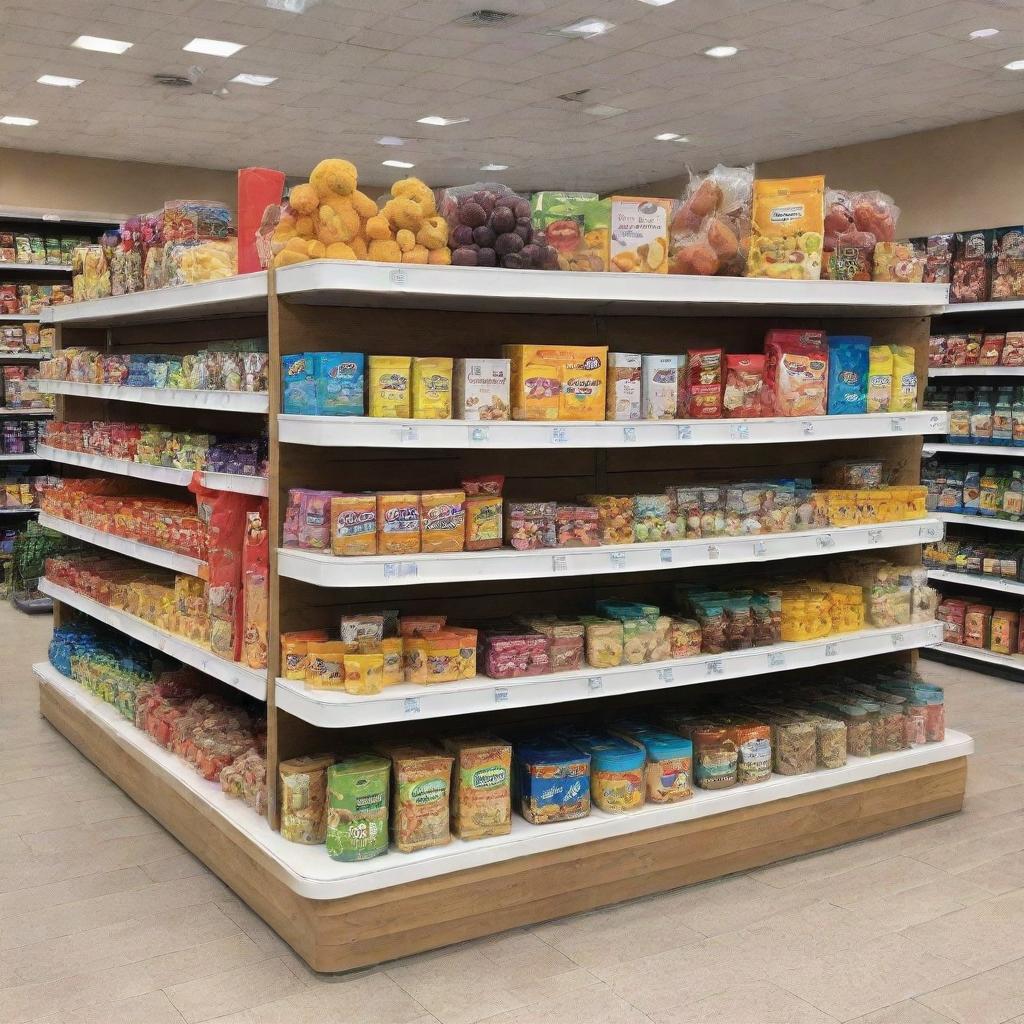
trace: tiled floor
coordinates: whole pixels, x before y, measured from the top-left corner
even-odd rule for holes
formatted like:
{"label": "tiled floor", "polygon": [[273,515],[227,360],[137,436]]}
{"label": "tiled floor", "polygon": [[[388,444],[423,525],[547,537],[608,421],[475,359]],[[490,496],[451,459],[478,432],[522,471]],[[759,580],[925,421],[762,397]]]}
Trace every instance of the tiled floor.
{"label": "tiled floor", "polygon": [[1024,686],[923,662],[925,673],[946,685],[949,723],[974,735],[978,749],[969,768],[969,797],[965,813],[836,850],[598,912],[496,936],[349,975],[316,976],[209,872],[38,717],[30,663],[43,657],[50,619],[28,619],[0,605],[0,647],[4,652],[0,694],[0,1024],[192,1024],[213,1020],[223,1024],[803,1024],[854,1020],[861,1024],[1024,1023]]}

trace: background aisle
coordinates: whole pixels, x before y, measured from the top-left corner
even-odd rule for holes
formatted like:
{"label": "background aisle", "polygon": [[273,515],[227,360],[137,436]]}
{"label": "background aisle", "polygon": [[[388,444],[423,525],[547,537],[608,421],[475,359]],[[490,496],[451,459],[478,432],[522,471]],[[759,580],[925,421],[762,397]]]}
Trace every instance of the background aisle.
{"label": "background aisle", "polygon": [[221,1024],[627,1024],[871,1021],[877,1024],[1024,1023],[1024,757],[1019,740],[1024,693],[1022,686],[929,662],[922,665],[926,677],[944,685],[950,718],[976,738],[964,813],[817,855],[593,913],[489,938],[348,975],[315,975],[220,882],[39,717],[31,664],[44,658],[50,631],[49,617],[28,618],[0,605],[0,643],[10,653],[0,690],[0,1017],[3,1024],[164,1024],[216,1020]]}

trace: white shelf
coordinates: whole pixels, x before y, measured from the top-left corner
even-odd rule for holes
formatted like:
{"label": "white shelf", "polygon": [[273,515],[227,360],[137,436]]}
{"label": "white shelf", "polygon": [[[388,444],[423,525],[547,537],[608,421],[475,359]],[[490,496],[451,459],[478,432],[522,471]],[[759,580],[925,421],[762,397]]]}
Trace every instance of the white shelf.
{"label": "white shelf", "polygon": [[22,462],[43,461],[45,457],[37,453],[13,454],[5,454],[0,454],[0,462]]}
{"label": "white shelf", "polygon": [[968,515],[960,513],[936,512],[931,514],[942,523],[954,523],[1010,531],[1024,531],[1024,522],[1018,522],[998,519],[993,517],[984,517],[976,515]]}
{"label": "white shelf", "polygon": [[72,268],[70,265],[60,264],[38,263],[22,263],[7,261],[0,261],[0,278],[7,271],[12,270],[30,272],[38,272],[72,274]]}
{"label": "white shelf", "polygon": [[[40,444],[38,448],[39,457],[49,461],[112,473],[137,479],[145,479],[180,486],[188,486],[193,476],[193,471],[131,462],[125,460],[81,452],[63,450]],[[266,478],[223,473],[201,472],[203,485],[209,488],[261,496],[268,495],[268,487]]]}
{"label": "white shelf", "polygon": [[0,508],[0,516],[21,516],[39,513],[39,509],[35,507],[27,507],[25,508]]}
{"label": "white shelf", "polygon": [[36,416],[51,416],[55,413],[53,409],[24,409],[0,407],[0,417],[15,418],[28,418]]}
{"label": "white shelf", "polygon": [[0,351],[0,363],[13,361],[22,362],[39,362],[53,357],[53,353],[48,351],[35,353],[23,352],[8,352]]}
{"label": "white shelf", "polygon": [[1024,446],[986,445],[975,445],[925,442],[921,453],[926,457],[939,452],[972,455],[982,459],[987,454],[995,457],[1024,458]]}
{"label": "white shelf", "polygon": [[1024,595],[1024,583],[991,575],[971,574],[939,569],[928,569],[928,578],[932,580],[953,583],[1005,593],[1020,595]]}
{"label": "white shelf", "polygon": [[288,415],[277,416],[280,442],[332,447],[474,448],[479,449],[614,448],[785,443],[940,433],[948,431],[948,413],[929,411],[900,414],[877,414],[694,421],[520,421],[486,422]]}
{"label": "white shelf", "polygon": [[974,648],[954,643],[944,642],[934,646],[935,651],[979,662],[1017,671],[1024,671],[1024,655],[1005,655],[994,653],[988,650]]}
{"label": "white shelf", "polygon": [[847,317],[923,315],[944,310],[948,295],[947,285],[822,281],[791,281],[750,278],[684,276],[650,274],[580,273],[314,260],[276,270],[276,292],[285,299],[301,304],[500,312],[586,312],[598,314],[704,315],[713,310],[727,310],[737,316],[794,309],[802,314],[839,315]]}
{"label": "white shelf", "polygon": [[948,304],[938,313],[932,315],[956,315],[982,313],[990,313],[1024,311],[1024,300],[991,301],[968,303],[954,303]]}
{"label": "white shelf", "polygon": [[172,288],[165,288],[48,307],[43,316],[43,323],[79,326],[111,326],[151,322],[173,322],[219,317],[267,314],[267,274],[261,271],[219,280]]}
{"label": "white shelf", "polygon": [[497,709],[545,706],[582,699],[655,691],[801,668],[819,668],[824,665],[931,645],[942,641],[942,624],[932,622],[883,629],[869,629],[816,640],[784,644],[640,665],[624,665],[603,669],[588,667],[575,671],[506,679],[494,679],[480,675],[472,679],[427,686],[405,683],[389,687],[378,695],[352,695],[344,692],[307,689],[304,682],[277,678],[275,688],[276,707],[319,727],[344,728],[483,712]]}
{"label": "white shelf", "polygon": [[740,537],[610,545],[586,548],[548,548],[524,551],[505,548],[468,552],[338,557],[324,553],[287,548],[278,548],[278,573],[283,576],[326,588],[385,587],[421,584],[608,574],[764,561],[885,548],[937,540],[943,537],[943,525],[935,518],[886,524]]}
{"label": "white shelf", "polygon": [[270,405],[267,393],[256,393],[213,390],[209,391],[169,388],[135,387],[56,380],[41,378],[36,383],[37,390],[43,393],[67,395],[162,406],[183,407],[239,413],[249,413],[266,414]]}
{"label": "white shelf", "polygon": [[521,857],[579,845],[821,791],[970,755],[975,748],[971,737],[947,728],[944,741],[868,758],[849,757],[844,767],[796,776],[773,776],[765,782],[716,791],[697,789],[691,799],[668,805],[648,804],[634,812],[612,815],[594,809],[585,819],[534,826],[513,813],[510,835],[467,841],[454,838],[448,845],[405,854],[394,851],[367,861],[348,863],[332,861],[323,845],[309,846],[289,842],[271,829],[265,820],[242,802],[225,795],[218,784],[204,780],[191,765],[161,747],[113,708],[44,662],[33,666],[42,686],[49,686],[87,715],[96,726],[125,747],[146,757],[172,787],[200,800],[262,849],[273,862],[279,877],[296,893],[309,899],[339,899]]}
{"label": "white shelf", "polygon": [[41,320],[39,314],[18,313],[14,314],[4,313],[0,315],[0,322],[32,322]]}
{"label": "white shelf", "polygon": [[988,376],[1001,377],[1024,376],[1024,367],[988,366],[963,366],[959,367],[929,367],[928,372],[928,378],[974,376]]}
{"label": "white shelf", "polygon": [[41,592],[99,621],[219,680],[261,701],[266,701],[267,681],[266,673],[253,670],[238,663],[226,660],[195,644],[157,628],[144,620],[104,605],[88,597],[44,578],[39,581],[38,588]]}
{"label": "white shelf", "polygon": [[39,519],[40,524],[57,532],[142,561],[178,572],[206,579],[207,573],[207,563],[197,559],[73,522],[42,512]]}

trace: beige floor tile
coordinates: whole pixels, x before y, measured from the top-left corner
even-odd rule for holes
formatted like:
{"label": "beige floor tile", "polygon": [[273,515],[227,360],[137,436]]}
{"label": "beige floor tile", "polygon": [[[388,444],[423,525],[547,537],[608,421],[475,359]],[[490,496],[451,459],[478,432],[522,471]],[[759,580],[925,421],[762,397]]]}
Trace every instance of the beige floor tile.
{"label": "beige floor tile", "polygon": [[992,894],[1003,894],[1024,887],[1024,851],[1016,851],[984,862],[962,872],[957,870],[955,877],[969,878],[972,883]]}
{"label": "beige floor tile", "polygon": [[169,987],[165,991],[171,1002],[188,1024],[192,1024],[244,1010],[294,994],[306,991],[306,988],[284,964],[276,960],[268,960]]}
{"label": "beige floor tile", "polygon": [[804,893],[840,906],[848,906],[864,898],[895,895],[905,890],[940,881],[945,873],[938,868],[914,859],[903,857],[895,857],[848,870],[799,887]]}
{"label": "beige floor tile", "polygon": [[1024,1011],[1024,959],[1014,961],[967,979],[919,996],[917,1000],[959,1024],[999,1024]]}
{"label": "beige floor tile", "polygon": [[922,885],[885,895],[873,895],[844,904],[857,919],[874,925],[880,934],[891,933],[937,918],[989,898],[993,894],[978,881],[973,873],[969,876],[945,875]]}
{"label": "beige floor tile", "polygon": [[967,798],[964,809],[969,815],[991,816],[1018,812],[1024,809],[1024,785],[1016,785],[1007,787]]}
{"label": "beige floor tile", "polygon": [[62,1024],[183,1024],[184,1019],[177,1011],[163,992],[152,992],[122,1000],[109,1002],[69,1011],[61,1014],[56,1018]]}
{"label": "beige floor tile", "polygon": [[1013,814],[985,820],[992,823],[1003,822],[1004,826],[997,830],[993,827],[988,835],[947,844],[919,855],[922,862],[948,867],[950,871],[957,873],[967,872],[1004,854],[1019,852],[1024,849],[1024,815]]}
{"label": "beige floor tile", "polygon": [[749,876],[769,885],[781,888],[809,885],[848,870],[869,865],[888,858],[890,854],[878,846],[863,841],[829,851],[825,851],[788,860],[751,871]]}
{"label": "beige floor tile", "polygon": [[544,997],[525,1006],[484,1018],[483,1024],[650,1024],[650,1018],[624,999],[618,997],[605,986],[587,988],[568,996],[551,996],[545,991],[535,993]]}
{"label": "beige floor tile", "polygon": [[836,1019],[789,992],[767,982],[739,985],[691,1003],[682,992],[681,1004],[673,1011],[665,1012],[652,1016],[653,1024],[835,1024]]}
{"label": "beige floor tile", "polygon": [[798,965],[786,967],[769,967],[768,974],[773,982],[843,1022],[973,975],[973,970],[954,960],[923,951],[918,944],[901,936],[891,936],[859,947],[806,959]]}
{"label": "beige floor tile", "polygon": [[281,938],[250,908],[236,898],[217,899],[216,906],[263,950],[269,954],[278,954],[290,952],[290,946]]}
{"label": "beige floor tile", "polygon": [[899,1002],[850,1021],[848,1024],[949,1024],[949,1018],[924,1005],[917,1000],[912,999]]}
{"label": "beige floor tile", "polygon": [[141,869],[152,881],[163,881],[182,878],[197,874],[209,873],[207,868],[199,860],[189,853],[183,852],[141,865]]}
{"label": "beige floor tile", "polygon": [[149,885],[151,881],[142,869],[137,867],[129,867],[75,878],[62,882],[0,894],[0,920],[8,921],[22,914],[43,912],[49,908],[115,893],[132,891]]}

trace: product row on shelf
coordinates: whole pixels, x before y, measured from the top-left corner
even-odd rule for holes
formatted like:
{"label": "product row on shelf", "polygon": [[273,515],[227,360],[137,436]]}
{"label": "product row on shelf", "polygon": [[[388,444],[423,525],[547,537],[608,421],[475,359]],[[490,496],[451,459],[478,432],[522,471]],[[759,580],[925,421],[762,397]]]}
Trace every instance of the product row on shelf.
{"label": "product row on shelf", "polygon": [[502,358],[454,358],[432,356],[366,355],[358,352],[307,352],[282,357],[284,414],[433,420],[502,421],[614,420],[619,421],[744,418],[916,411],[918,384],[912,346],[875,345],[865,336],[827,336],[823,330],[769,330],[762,353],[728,354],[721,348],[693,349],[681,354],[610,353],[605,346],[505,345]]}
{"label": "product row on shelf", "polygon": [[947,443],[954,445],[1000,446],[1005,447],[1024,446],[1024,385],[1002,384],[994,386],[987,385],[947,387],[929,385],[926,389],[924,401],[925,408],[946,413],[948,421]]}
{"label": "product row on shelf", "polygon": [[978,331],[969,333],[941,335],[932,335],[929,340],[928,362],[930,368],[1013,367],[1024,367],[1024,331],[1016,331],[988,333]]}
{"label": "product row on shelf", "polygon": [[55,327],[43,327],[37,322],[28,322],[20,324],[0,324],[0,357],[12,354],[29,354],[41,356],[50,356],[54,352],[55,338]]}
{"label": "product row on shelf", "polygon": [[3,411],[50,412],[54,409],[54,398],[50,395],[42,394],[38,389],[39,370],[37,366],[3,365],[0,369],[3,382]]}
{"label": "product row on shelf", "polygon": [[1021,607],[1019,601],[997,605],[975,602],[959,597],[945,596],[938,607],[937,616],[943,625],[943,642],[1007,656],[1024,653],[1024,637],[1021,633]]}
{"label": "product row on shelf", "polygon": [[59,483],[56,477],[30,473],[27,467],[20,469],[5,466],[0,473],[0,508],[22,510],[38,507],[48,491]]}
{"label": "product row on shelf", "polygon": [[986,519],[1011,522],[1024,522],[1024,471],[1021,467],[996,461],[984,463],[966,462],[940,457],[926,459],[922,467],[922,483],[927,489],[926,503],[929,511],[956,514],[982,522]]}
{"label": "product row on shelf", "polygon": [[[54,284],[35,282],[28,283],[16,282],[0,282],[0,313],[10,315],[21,315],[37,317],[44,307],[63,305],[74,301],[72,285],[59,283]],[[0,276],[2,276],[2,267],[0,267]]]}
{"label": "product row on shelf", "polygon": [[32,456],[36,453],[38,445],[42,442],[47,423],[45,419],[33,418],[21,419],[5,416],[0,422],[0,453],[9,458],[13,458],[20,455]]}
{"label": "product row on shelf", "polygon": [[4,272],[3,264],[15,264],[53,267],[58,268],[71,268],[73,251],[92,242],[91,237],[78,235],[66,235],[56,232],[43,235],[28,231],[11,231],[0,229],[0,273]]}

